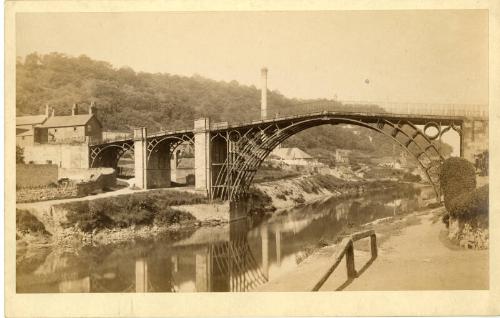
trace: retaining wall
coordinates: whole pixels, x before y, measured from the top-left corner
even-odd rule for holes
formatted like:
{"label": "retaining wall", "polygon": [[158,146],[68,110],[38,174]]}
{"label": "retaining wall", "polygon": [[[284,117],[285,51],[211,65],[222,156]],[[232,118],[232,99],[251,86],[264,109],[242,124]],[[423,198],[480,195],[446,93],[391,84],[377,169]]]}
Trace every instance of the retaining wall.
{"label": "retaining wall", "polygon": [[26,188],[47,186],[51,184],[57,183],[58,179],[58,166],[53,164],[44,164],[40,165],[30,164],[16,164],[16,187],[21,188]]}

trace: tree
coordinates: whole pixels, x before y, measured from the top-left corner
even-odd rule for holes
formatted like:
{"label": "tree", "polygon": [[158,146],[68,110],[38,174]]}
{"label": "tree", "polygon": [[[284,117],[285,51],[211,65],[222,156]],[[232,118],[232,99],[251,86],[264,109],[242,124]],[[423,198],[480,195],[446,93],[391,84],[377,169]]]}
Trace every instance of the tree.
{"label": "tree", "polygon": [[21,147],[16,145],[16,163],[24,163],[24,149]]}

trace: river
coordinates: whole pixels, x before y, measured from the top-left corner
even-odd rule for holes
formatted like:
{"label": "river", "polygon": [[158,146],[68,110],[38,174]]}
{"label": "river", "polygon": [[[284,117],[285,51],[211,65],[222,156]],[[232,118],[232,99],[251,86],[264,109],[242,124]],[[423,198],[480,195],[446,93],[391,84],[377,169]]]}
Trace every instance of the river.
{"label": "river", "polygon": [[433,191],[431,187],[423,187],[414,192],[406,193],[391,191],[348,199],[327,199],[279,213],[267,218],[240,221],[216,227],[205,227],[173,233],[152,239],[118,244],[83,248],[78,250],[49,247],[35,250],[19,251],[17,257],[16,285],[18,293],[110,292],[168,292],[249,291],[269,280],[288,273],[312,252],[324,244],[335,242],[346,229],[391,216],[411,213],[433,201]]}

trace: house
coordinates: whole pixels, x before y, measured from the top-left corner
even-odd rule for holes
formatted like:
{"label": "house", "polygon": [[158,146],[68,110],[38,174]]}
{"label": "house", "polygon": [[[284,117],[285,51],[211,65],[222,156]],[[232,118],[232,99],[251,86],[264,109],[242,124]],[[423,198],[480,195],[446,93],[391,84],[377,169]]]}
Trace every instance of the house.
{"label": "house", "polygon": [[288,165],[307,166],[319,166],[323,165],[314,158],[305,152],[298,148],[284,148],[280,147],[273,150],[269,156],[269,160],[275,160],[279,161],[284,164]]}
{"label": "house", "polygon": [[16,117],[16,145],[23,147],[32,146],[34,142],[34,127],[38,125],[43,124],[47,119],[49,115],[49,107],[47,104],[44,116],[40,115],[24,116]]}
{"label": "house", "polygon": [[32,146],[35,144],[60,143],[69,143],[94,141],[98,142],[102,140],[102,125],[96,116],[96,108],[94,103],[92,103],[87,114],[78,114],[78,105],[74,104],[72,108],[72,114],[67,116],[56,116],[54,110],[49,113],[49,109],[48,104],[44,115],[22,116],[16,118],[16,144],[24,148]]}
{"label": "house", "polygon": [[74,103],[72,110],[72,114],[67,116],[55,116],[54,112],[41,124],[34,126],[34,142],[42,144],[51,143],[80,143],[92,141],[93,142],[98,142],[102,141],[102,125],[96,116],[96,108],[94,103],[92,103],[87,114],[78,114],[78,105]]}
{"label": "house", "polygon": [[351,152],[351,150],[341,149],[336,149],[335,152],[335,162],[338,164],[348,164],[349,162],[349,156]]}

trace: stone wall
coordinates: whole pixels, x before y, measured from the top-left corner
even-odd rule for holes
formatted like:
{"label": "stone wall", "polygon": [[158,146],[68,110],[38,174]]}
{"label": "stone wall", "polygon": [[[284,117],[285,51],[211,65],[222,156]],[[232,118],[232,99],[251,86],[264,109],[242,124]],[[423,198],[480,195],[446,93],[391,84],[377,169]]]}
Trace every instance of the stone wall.
{"label": "stone wall", "polygon": [[53,164],[16,164],[16,188],[26,188],[46,186],[57,183],[58,179],[58,166]]}
{"label": "stone wall", "polygon": [[82,196],[86,196],[93,193],[101,190],[105,190],[114,187],[116,184],[116,173],[113,168],[111,173],[102,173],[95,178],[93,178],[86,182],[81,182],[77,184],[77,196],[81,197]]}
{"label": "stone wall", "polygon": [[24,150],[24,159],[27,163],[31,162],[37,164],[44,164],[51,163],[63,168],[89,168],[89,149],[87,144],[78,144],[74,145],[68,144],[36,144],[31,147],[26,147]]}
{"label": "stone wall", "polygon": [[87,181],[95,179],[101,175],[109,175],[114,173],[114,168],[91,168],[87,169],[77,168],[59,168],[59,179],[63,178],[67,178],[71,180],[82,181]]}
{"label": "stone wall", "polygon": [[44,201],[58,199],[71,198],[78,197],[78,189],[77,184],[73,183],[68,184],[56,186],[49,186],[34,188],[24,188],[16,190],[16,202],[21,203],[29,202]]}
{"label": "stone wall", "polygon": [[91,178],[87,178],[87,181],[81,182],[71,182],[55,186],[44,186],[29,188],[24,188],[16,190],[16,202],[20,203],[51,200],[69,198],[73,198],[82,197],[114,187],[116,184],[116,174],[114,169],[109,168],[95,169],[97,170],[102,170],[101,173]]}

